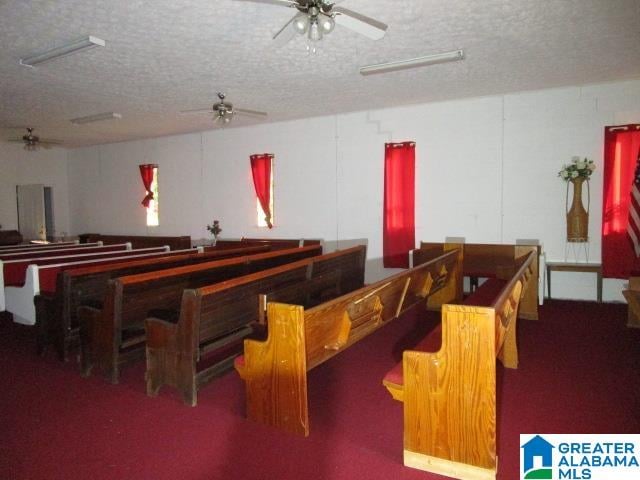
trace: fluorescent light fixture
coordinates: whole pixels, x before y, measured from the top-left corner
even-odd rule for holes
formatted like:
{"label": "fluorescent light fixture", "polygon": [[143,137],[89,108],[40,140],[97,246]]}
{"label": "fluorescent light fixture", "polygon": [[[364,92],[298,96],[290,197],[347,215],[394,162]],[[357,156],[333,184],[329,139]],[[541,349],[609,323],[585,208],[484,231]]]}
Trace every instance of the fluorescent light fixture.
{"label": "fluorescent light fixture", "polygon": [[107,120],[117,119],[121,119],[122,115],[118,113],[110,112],[104,112],[106,113],[101,113],[93,115],[71,119],[70,122],[78,125]]}
{"label": "fluorescent light fixture", "polygon": [[64,57],[71,54],[99,46],[105,46],[106,42],[99,38],[92,36],[88,36],[75,41],[52,49],[45,52],[28,57],[20,59],[20,65],[31,66],[31,67],[45,62]]}
{"label": "fluorescent light fixture", "polygon": [[463,50],[457,50],[453,51],[437,54],[414,58],[400,61],[369,65],[360,67],[360,75],[367,75],[380,73],[384,73],[401,70],[419,67],[440,63],[463,60],[464,54]]}

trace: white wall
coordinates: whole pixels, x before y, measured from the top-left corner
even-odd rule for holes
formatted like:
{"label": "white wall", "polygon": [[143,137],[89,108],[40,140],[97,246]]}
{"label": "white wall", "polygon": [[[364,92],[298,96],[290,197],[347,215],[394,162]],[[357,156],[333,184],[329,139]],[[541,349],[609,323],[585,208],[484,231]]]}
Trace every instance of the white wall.
{"label": "white wall", "polygon": [[0,143],[0,224],[4,230],[18,229],[18,223],[16,197],[16,186],[24,184],[41,184],[52,187],[54,208],[55,234],[60,235],[70,231],[69,220],[68,180],[67,171],[67,151],[60,148],[30,152],[25,151],[20,144],[15,144]]}
{"label": "white wall", "polygon": [[[194,238],[206,237],[205,225],[219,218],[225,237],[256,236],[323,238],[328,241],[367,239],[370,264],[369,281],[383,274],[379,260],[382,254],[383,155],[385,142],[411,140],[417,142],[416,241],[442,241],[445,236],[465,236],[469,242],[514,242],[516,238],[540,238],[550,260],[565,260],[565,184],[557,178],[557,171],[576,154],[596,160],[598,168],[591,180],[590,261],[600,261],[603,129],[607,125],[640,121],[640,80],[582,87],[575,87],[453,101],[355,113],[100,146],[68,151],[71,231],[142,234],[189,234]],[[271,231],[255,227],[255,200],[249,166],[250,153],[275,153],[275,228]],[[160,227],[147,228],[141,202],[144,192],[136,165],[149,162],[160,164]],[[595,299],[595,280],[591,274],[553,273],[554,296]],[[605,284],[605,299],[621,300],[621,282],[609,279]]]}

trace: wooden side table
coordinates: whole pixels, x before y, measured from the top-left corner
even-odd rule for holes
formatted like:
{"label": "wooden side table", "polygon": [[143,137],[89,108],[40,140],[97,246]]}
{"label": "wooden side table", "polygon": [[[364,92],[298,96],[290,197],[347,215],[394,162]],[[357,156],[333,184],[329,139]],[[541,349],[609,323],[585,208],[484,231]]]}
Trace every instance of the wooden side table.
{"label": "wooden side table", "polygon": [[551,271],[564,271],[584,273],[596,273],[597,277],[597,301],[602,303],[602,265],[599,263],[578,263],[556,262],[546,262],[548,292],[548,298],[551,299]]}

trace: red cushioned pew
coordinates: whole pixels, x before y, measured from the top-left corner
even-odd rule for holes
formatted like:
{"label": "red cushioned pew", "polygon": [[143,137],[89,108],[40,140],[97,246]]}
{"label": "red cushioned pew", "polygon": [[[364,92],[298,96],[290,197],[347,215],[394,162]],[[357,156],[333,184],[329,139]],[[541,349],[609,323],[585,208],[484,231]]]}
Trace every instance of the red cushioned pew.
{"label": "red cushioned pew", "polygon": [[4,296],[0,298],[0,307],[13,314],[14,321],[28,325],[35,325],[35,308],[33,302],[34,296],[40,292],[40,268],[49,265],[58,265],[84,261],[112,260],[156,254],[161,255],[168,252],[168,247],[156,247],[146,249],[106,251],[97,253],[43,257],[32,259],[6,261],[2,267],[3,275],[0,282]]}

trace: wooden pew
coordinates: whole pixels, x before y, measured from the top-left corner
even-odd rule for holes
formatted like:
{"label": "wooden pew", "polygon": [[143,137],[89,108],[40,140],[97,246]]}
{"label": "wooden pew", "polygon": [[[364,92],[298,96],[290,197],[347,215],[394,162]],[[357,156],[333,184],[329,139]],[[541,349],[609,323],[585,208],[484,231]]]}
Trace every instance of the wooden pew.
{"label": "wooden pew", "polygon": [[179,250],[192,248],[190,236],[147,236],[125,235],[112,235],[89,233],[78,235],[81,243],[101,241],[106,245],[117,243],[130,242],[133,248],[144,248],[168,245],[171,250]]}
{"label": "wooden pew", "polygon": [[264,316],[265,301],[263,296],[295,299],[309,306],[361,287],[364,281],[364,269],[366,258],[366,246],[359,246],[303,260],[202,288],[184,290],[178,323],[167,322],[157,318],[148,318],[145,323],[147,334],[147,394],[155,397],[163,384],[173,386],[180,391],[186,404],[196,406],[197,391],[212,378],[231,367],[233,359],[241,352],[241,340],[251,333]]}
{"label": "wooden pew", "polygon": [[0,300],[0,307],[13,314],[14,321],[27,325],[35,325],[35,316],[34,297],[40,292],[40,279],[48,268],[54,268],[65,264],[83,261],[103,261],[108,262],[126,258],[150,256],[164,254],[168,251],[168,247],[155,247],[143,249],[131,250],[131,249],[97,253],[46,257],[41,258],[0,262],[2,273],[0,277],[0,286],[4,286],[3,291],[4,295]]}
{"label": "wooden pew", "polygon": [[412,350],[403,352],[403,361],[385,376],[383,383],[394,399],[403,402],[404,418],[404,464],[410,467],[465,480],[495,480],[497,469],[496,442],[496,355],[506,368],[517,368],[516,321],[521,298],[527,283],[534,281],[535,252],[529,252],[518,269],[509,280],[490,279],[460,305],[443,304],[441,329],[432,332]]}
{"label": "wooden pew", "polygon": [[319,246],[310,246],[234,258],[127,276],[109,280],[101,307],[82,305],[78,310],[80,325],[80,357],[82,374],[88,376],[95,364],[105,373],[112,383],[118,383],[120,367],[144,357],[144,319],[149,316],[158,316],[168,320],[177,318],[183,289],[196,288],[320,254],[323,249]]}
{"label": "wooden pew", "polygon": [[210,248],[214,249],[229,248],[237,248],[239,243],[242,246],[255,245],[269,245],[272,250],[298,247],[314,245],[320,245],[322,240],[316,239],[281,239],[253,238],[243,237],[239,240],[217,240],[215,247],[205,247],[205,251]]}
{"label": "wooden pew", "polygon": [[244,354],[236,363],[236,369],[245,382],[247,416],[251,420],[297,434],[306,436],[310,433],[307,400],[307,372],[398,317],[408,309],[420,304],[426,305],[428,297],[442,290],[453,296],[455,292],[453,285],[461,267],[457,251],[447,253],[428,262],[309,309],[305,310],[304,303],[299,301],[303,291],[293,295],[269,295],[267,320],[268,328],[268,337],[266,341],[244,340]]}
{"label": "wooden pew", "polygon": [[116,263],[95,263],[67,265],[50,273],[54,278],[50,280],[35,298],[38,354],[43,354],[48,345],[54,344],[60,359],[66,361],[70,351],[79,345],[79,326],[77,316],[77,308],[82,304],[100,307],[106,290],[108,280],[112,278],[158,270],[265,252],[269,250],[269,246],[257,246],[204,253],[200,253],[193,249],[170,252],[158,257],[120,261]]}
{"label": "wooden pew", "polygon": [[[79,244],[77,240],[76,241],[60,242],[41,244],[22,244],[16,245],[0,246],[0,254],[18,252],[22,251],[49,250],[60,248],[65,248],[72,247]],[[92,244],[87,244],[85,245],[89,246]]]}
{"label": "wooden pew", "polygon": [[629,279],[628,288],[622,292],[628,304],[628,316],[627,327],[636,328],[640,328],[640,277],[636,276],[631,276]]}
{"label": "wooden pew", "polygon": [[[489,244],[447,243],[421,242],[420,248],[412,251],[410,255],[412,259],[412,265],[417,265],[443,252],[455,249],[462,249],[463,265],[463,274],[470,277],[476,286],[478,277],[493,277],[500,276],[502,272],[510,272],[516,264],[518,258],[525,256],[530,251],[534,252],[533,268],[533,281],[529,283],[524,296],[521,301],[520,310],[520,317],[525,319],[538,320],[539,274],[539,267],[540,245]],[[462,284],[459,284],[458,303],[462,300]]]}
{"label": "wooden pew", "polygon": [[61,256],[68,255],[96,253],[120,250],[130,250],[132,245],[125,243],[106,246],[99,243],[92,243],[88,244],[69,245],[61,248],[49,248],[23,249],[15,251],[5,252],[0,252],[0,260],[5,261],[11,261],[40,258],[52,256]]}

